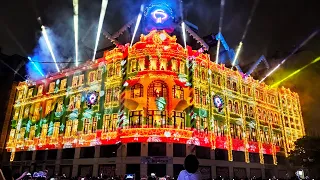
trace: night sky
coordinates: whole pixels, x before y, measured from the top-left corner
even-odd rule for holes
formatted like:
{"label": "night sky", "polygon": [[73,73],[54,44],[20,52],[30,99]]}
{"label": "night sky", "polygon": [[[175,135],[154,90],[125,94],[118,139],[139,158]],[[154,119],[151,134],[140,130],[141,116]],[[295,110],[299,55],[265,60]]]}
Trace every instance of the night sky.
{"label": "night sky", "polygon": [[[261,55],[265,55],[271,67],[275,67],[281,60],[287,56],[305,39],[313,32],[320,28],[319,11],[320,3],[315,0],[260,0],[254,13],[244,41],[242,51],[239,58],[242,69],[247,70],[253,62],[257,60]],[[34,54],[40,35],[40,26],[36,18],[40,16],[44,25],[50,28],[56,36],[56,43],[62,58],[73,57],[74,48],[73,23],[73,13],[72,0],[30,0],[26,1],[16,0],[2,0],[0,7],[0,46],[4,54],[18,54],[26,57]],[[320,82],[320,62],[319,62],[281,84],[299,93],[307,134],[320,135],[320,112]],[[216,34],[218,30],[220,11],[220,0],[183,0],[184,18],[199,27],[198,36],[202,37],[211,34]],[[230,47],[236,48],[242,36],[255,0],[226,0],[222,29],[222,33]],[[108,33],[113,34],[138,14],[142,0],[109,0],[103,28]],[[319,33],[285,63],[279,70],[265,81],[270,84],[277,81],[320,56],[320,33]],[[92,24],[97,24],[100,12],[101,0],[79,0],[80,4],[79,11],[80,24],[79,33],[79,39],[83,38],[83,45],[93,49],[96,31],[95,27],[85,36],[86,32]],[[267,71],[261,64],[253,75],[256,79],[261,79]],[[113,45],[106,39],[101,37],[98,49]],[[84,61],[90,58],[82,47],[80,60]],[[130,38],[122,38],[123,42],[128,42]],[[50,59],[41,61],[52,61]]]}

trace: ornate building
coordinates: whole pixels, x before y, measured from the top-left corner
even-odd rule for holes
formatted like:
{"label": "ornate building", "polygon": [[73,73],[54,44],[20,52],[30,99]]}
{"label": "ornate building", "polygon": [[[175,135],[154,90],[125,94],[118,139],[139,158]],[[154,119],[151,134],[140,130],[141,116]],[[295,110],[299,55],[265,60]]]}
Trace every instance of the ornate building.
{"label": "ornate building", "polygon": [[[298,94],[284,88],[271,88],[267,85],[259,82],[237,71],[232,70],[211,60],[208,55],[199,50],[193,50],[189,47],[184,48],[176,42],[176,37],[168,35],[165,31],[155,30],[146,35],[141,35],[140,40],[131,47],[127,45],[118,47],[105,53],[103,58],[85,63],[77,68],[66,69],[45,79],[34,82],[20,82],[17,88],[16,99],[13,108],[10,133],[7,143],[7,149],[11,154],[11,161],[15,160],[15,153],[22,151],[75,148],[116,144],[128,146],[132,143],[141,143],[145,145],[149,143],[167,143],[167,150],[169,144],[186,144],[187,153],[196,153],[198,147],[209,147],[213,153],[209,159],[219,159],[213,157],[215,151],[222,150],[226,152],[228,161],[234,161],[239,151],[243,156],[245,164],[257,164],[251,157],[257,157],[260,164],[265,164],[265,157],[271,158],[272,164],[277,165],[279,154],[286,155],[294,146],[294,141],[305,134]],[[182,160],[173,159],[173,163],[167,166],[167,174],[172,174],[169,169],[176,163],[182,164]],[[126,171],[117,159],[117,169],[124,169],[117,173],[123,175]],[[133,164],[122,158],[126,155],[121,154],[121,164]],[[141,164],[141,174],[146,173]],[[218,174],[219,169],[210,171],[214,173]],[[166,156],[173,156],[171,146],[171,155],[167,152]],[[136,163],[140,164],[143,160],[138,159]],[[210,165],[212,162],[203,162]],[[139,156],[151,156],[146,154]]]}

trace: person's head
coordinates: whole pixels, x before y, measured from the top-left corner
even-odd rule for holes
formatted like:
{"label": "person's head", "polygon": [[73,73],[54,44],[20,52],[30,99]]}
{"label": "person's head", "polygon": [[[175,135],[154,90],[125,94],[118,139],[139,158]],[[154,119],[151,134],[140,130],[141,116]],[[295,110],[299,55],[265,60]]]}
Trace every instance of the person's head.
{"label": "person's head", "polygon": [[189,155],[185,158],[184,165],[184,167],[188,173],[194,173],[198,170],[199,162],[195,155],[191,154]]}

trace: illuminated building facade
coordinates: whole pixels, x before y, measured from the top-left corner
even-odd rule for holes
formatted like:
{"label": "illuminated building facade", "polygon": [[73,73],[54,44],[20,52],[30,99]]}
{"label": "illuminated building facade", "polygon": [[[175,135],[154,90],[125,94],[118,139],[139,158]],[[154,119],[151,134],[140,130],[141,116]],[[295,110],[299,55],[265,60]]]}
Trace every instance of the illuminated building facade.
{"label": "illuminated building facade", "polygon": [[[95,175],[100,171],[96,164],[106,162],[104,158],[99,158],[104,145],[117,145],[113,153],[117,154],[113,161],[105,164],[115,164],[114,171],[118,174],[125,174],[130,164],[139,164],[141,175],[147,175],[155,166],[149,166],[151,156],[155,165],[162,165],[169,175],[176,175],[174,168],[176,164],[183,164],[183,158],[186,154],[194,153],[200,156],[200,163],[210,167],[211,176],[215,177],[224,173],[231,177],[237,176],[236,172],[251,175],[259,176],[259,170],[262,177],[268,176],[264,164],[277,164],[281,153],[285,155],[294,147],[294,141],[305,134],[298,94],[284,88],[272,88],[240,73],[210,60],[208,55],[200,51],[191,50],[191,47],[184,48],[176,42],[176,37],[168,35],[165,31],[154,30],[147,35],[141,35],[140,41],[131,46],[120,46],[105,53],[103,58],[86,63],[77,68],[66,69],[45,79],[34,82],[22,82],[17,86],[16,99],[13,108],[10,133],[7,142],[6,148],[11,154],[11,161],[15,162],[15,155],[21,151],[33,151],[38,152],[42,150],[59,149],[56,159],[63,158],[60,153],[69,148],[75,148],[75,155],[68,158],[73,160],[70,175],[77,175],[78,168],[87,162],[81,158],[83,148],[93,146],[92,159],[87,161],[92,162],[91,172]],[[57,160],[51,163],[56,172],[61,172],[61,166],[67,161]],[[129,158],[135,149],[129,149],[135,143],[140,157]],[[175,149],[182,144],[181,156],[176,158]],[[153,150],[161,152],[161,144],[164,145],[165,154],[152,154]],[[219,164],[224,167],[228,170],[218,169]],[[203,156],[202,151],[207,152],[208,157]],[[31,160],[36,160],[35,154]],[[225,155],[224,159],[218,159]]]}

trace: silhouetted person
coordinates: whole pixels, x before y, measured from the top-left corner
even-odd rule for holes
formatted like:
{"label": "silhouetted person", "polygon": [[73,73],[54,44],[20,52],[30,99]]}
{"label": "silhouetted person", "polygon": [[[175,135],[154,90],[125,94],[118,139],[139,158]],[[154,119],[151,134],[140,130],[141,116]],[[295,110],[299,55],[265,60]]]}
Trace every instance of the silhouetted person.
{"label": "silhouetted person", "polygon": [[183,170],[179,173],[178,180],[201,180],[201,175],[199,171],[198,172],[199,162],[195,155],[190,154],[185,158],[184,165],[185,170]]}

